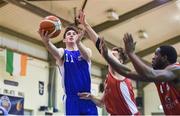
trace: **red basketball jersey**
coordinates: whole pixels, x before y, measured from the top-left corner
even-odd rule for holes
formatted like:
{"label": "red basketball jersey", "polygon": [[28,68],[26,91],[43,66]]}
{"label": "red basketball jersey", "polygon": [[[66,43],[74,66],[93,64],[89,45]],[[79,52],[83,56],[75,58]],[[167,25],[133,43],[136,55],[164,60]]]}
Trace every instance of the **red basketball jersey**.
{"label": "red basketball jersey", "polygon": [[[157,86],[158,93],[160,97],[161,103],[163,107],[164,113],[167,115],[178,115],[176,114],[180,115],[180,91],[176,89],[175,88],[171,82],[158,82],[160,83],[156,83],[156,88]],[[179,64],[179,66],[177,65],[179,68],[180,66]]]}
{"label": "red basketball jersey", "polygon": [[126,78],[123,80],[118,80],[113,77],[111,73],[109,73],[105,83],[104,101],[107,112],[113,115],[139,115],[139,113],[137,109],[137,107],[135,103],[134,95],[132,85],[130,80]]}

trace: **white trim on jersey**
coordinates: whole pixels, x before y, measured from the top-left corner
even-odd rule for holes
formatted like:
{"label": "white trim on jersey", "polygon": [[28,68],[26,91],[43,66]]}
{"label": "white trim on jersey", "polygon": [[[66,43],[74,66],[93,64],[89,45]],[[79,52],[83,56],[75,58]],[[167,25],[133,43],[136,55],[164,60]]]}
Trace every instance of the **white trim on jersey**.
{"label": "white trim on jersey", "polygon": [[62,77],[61,80],[62,88],[64,89],[64,93],[66,93],[65,87],[64,84],[65,73],[64,68],[64,64],[60,66],[59,65],[59,70]]}
{"label": "white trim on jersey", "polygon": [[88,69],[90,74],[90,79],[91,77],[91,60],[89,63],[87,60],[88,65]]}
{"label": "white trim on jersey", "polygon": [[136,106],[132,100],[130,95],[129,90],[126,83],[125,82],[121,82],[120,85],[120,89],[123,96],[132,114],[136,114],[138,111]]}
{"label": "white trim on jersey", "polygon": [[66,94],[64,94],[63,99],[64,112],[65,116],[66,114],[66,101],[67,97]]}

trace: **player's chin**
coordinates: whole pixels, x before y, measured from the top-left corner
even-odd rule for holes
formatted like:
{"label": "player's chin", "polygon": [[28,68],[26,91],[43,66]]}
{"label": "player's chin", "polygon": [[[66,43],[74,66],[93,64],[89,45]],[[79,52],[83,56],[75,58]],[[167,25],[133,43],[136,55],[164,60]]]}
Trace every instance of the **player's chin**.
{"label": "player's chin", "polygon": [[74,41],[69,41],[70,44],[71,42],[71,44],[76,42]]}

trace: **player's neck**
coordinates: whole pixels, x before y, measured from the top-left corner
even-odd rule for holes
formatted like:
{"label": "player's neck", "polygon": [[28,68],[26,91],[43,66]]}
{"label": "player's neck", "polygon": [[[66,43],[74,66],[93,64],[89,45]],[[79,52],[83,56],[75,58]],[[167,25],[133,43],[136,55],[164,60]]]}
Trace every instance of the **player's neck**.
{"label": "player's neck", "polygon": [[166,68],[170,65],[172,65],[166,62],[164,63],[159,66],[153,69],[157,70],[161,70]]}
{"label": "player's neck", "polygon": [[115,79],[120,80],[124,80],[126,78],[115,71],[110,67],[109,66],[109,70],[111,74],[112,74]]}
{"label": "player's neck", "polygon": [[71,51],[76,50],[78,50],[78,48],[76,44],[66,44],[66,49]]}
{"label": "player's neck", "polygon": [[177,63],[172,63],[174,64],[170,64],[165,67],[165,69],[170,69],[168,68],[176,67]]}

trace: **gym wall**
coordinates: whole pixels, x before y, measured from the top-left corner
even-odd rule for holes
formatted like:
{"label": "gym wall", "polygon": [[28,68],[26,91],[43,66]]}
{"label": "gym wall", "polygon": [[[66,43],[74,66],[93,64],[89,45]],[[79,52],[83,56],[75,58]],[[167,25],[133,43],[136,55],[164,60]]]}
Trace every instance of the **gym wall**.
{"label": "gym wall", "polygon": [[144,115],[160,114],[163,115],[163,109],[162,109],[160,100],[158,94],[156,87],[154,83],[152,83],[148,84],[143,90],[144,90]]}
{"label": "gym wall", "polygon": [[[5,49],[2,49],[0,52],[0,89],[1,94],[6,89],[9,91],[13,91],[15,92],[15,96],[18,96],[18,93],[22,93],[24,97],[24,109],[29,111],[33,111],[31,112],[33,115],[37,115],[41,113],[37,111],[41,105],[42,106],[47,106],[48,104],[48,90],[47,92],[48,81],[49,71],[48,66],[49,66],[47,62],[36,59],[37,58],[28,57],[27,68],[27,75],[24,77],[16,76],[12,76],[8,73],[6,72],[5,57]],[[19,39],[10,35],[4,33],[0,33],[0,47],[6,47],[11,49],[15,49],[21,52],[30,54],[40,58],[46,59],[47,57],[47,53],[45,49],[36,45]],[[45,82],[44,83],[44,94],[42,95],[39,94],[39,81]],[[13,81],[18,83],[18,86],[13,86],[4,84],[4,80],[8,80]],[[10,95],[12,94],[8,93],[6,94]]]}

